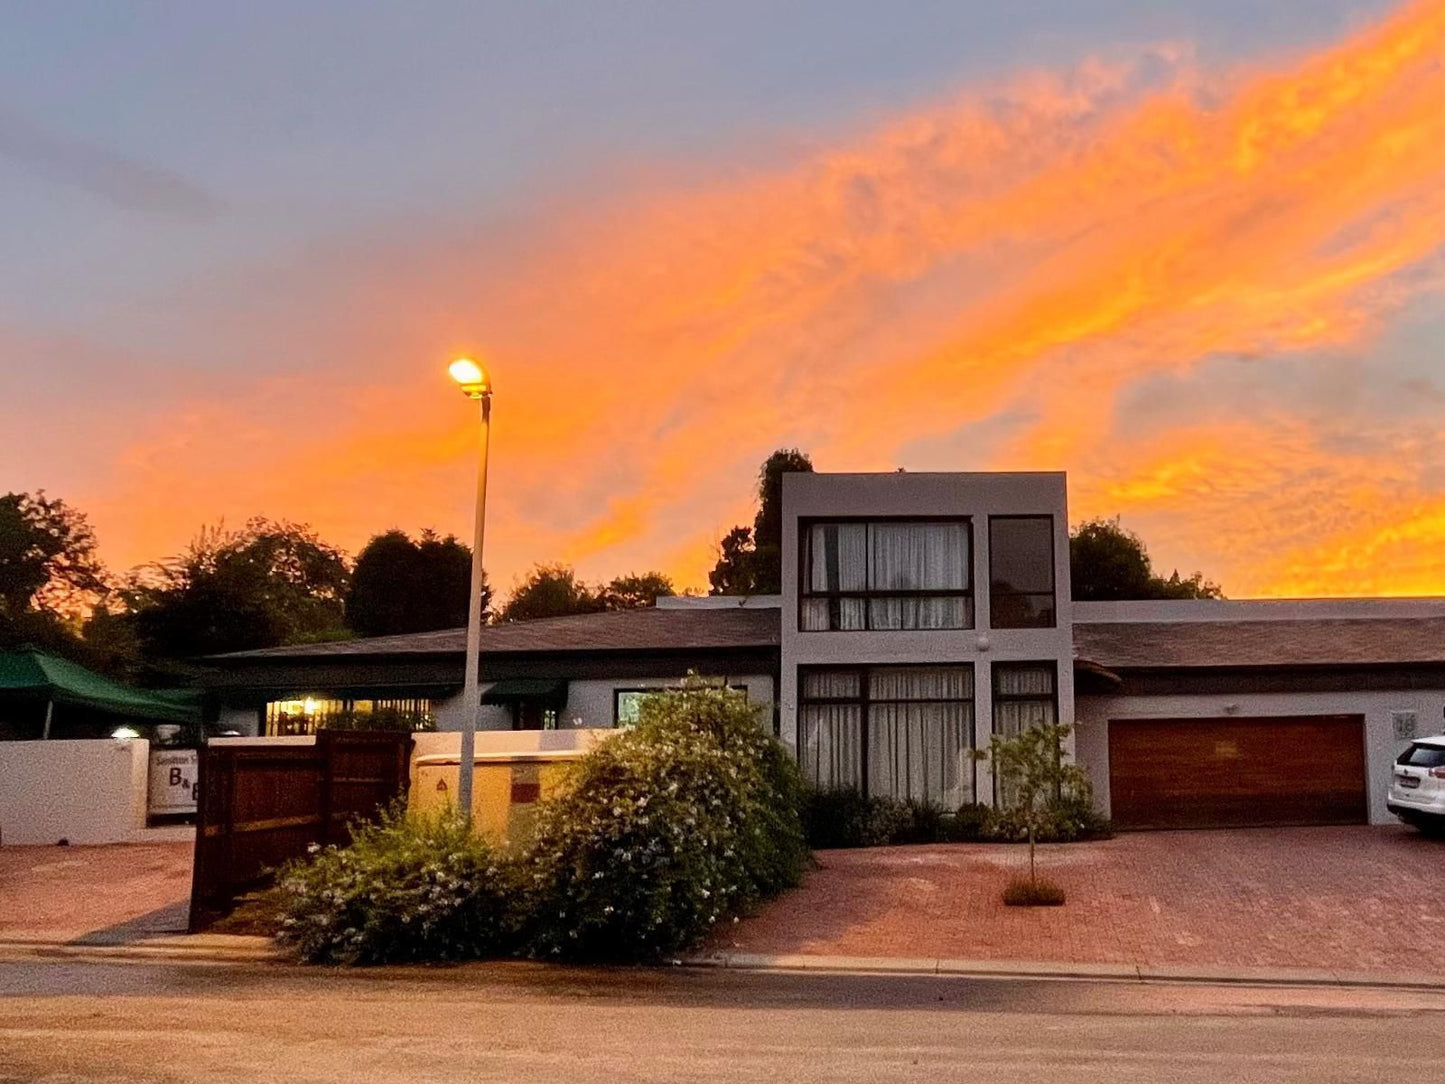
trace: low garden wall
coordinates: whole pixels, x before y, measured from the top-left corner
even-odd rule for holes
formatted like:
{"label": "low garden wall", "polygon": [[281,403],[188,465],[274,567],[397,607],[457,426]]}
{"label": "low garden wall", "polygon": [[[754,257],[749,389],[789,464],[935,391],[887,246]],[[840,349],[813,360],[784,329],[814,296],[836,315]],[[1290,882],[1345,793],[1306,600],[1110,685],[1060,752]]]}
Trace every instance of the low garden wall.
{"label": "low garden wall", "polygon": [[0,845],[29,844],[53,845],[63,840],[76,844],[105,844],[131,841],[146,830],[149,742],[143,739],[88,739],[0,742]]}

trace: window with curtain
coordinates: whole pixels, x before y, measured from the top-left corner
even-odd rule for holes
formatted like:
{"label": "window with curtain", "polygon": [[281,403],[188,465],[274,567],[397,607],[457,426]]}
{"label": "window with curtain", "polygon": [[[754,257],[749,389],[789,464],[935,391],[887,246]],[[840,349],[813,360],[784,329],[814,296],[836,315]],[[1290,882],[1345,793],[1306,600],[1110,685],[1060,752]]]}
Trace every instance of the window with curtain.
{"label": "window with curtain", "polygon": [[989,521],[990,625],[994,628],[1053,628],[1056,623],[1053,516],[992,516]]}
{"label": "window with curtain", "polygon": [[914,521],[873,521],[805,522],[802,533],[805,555],[800,594],[800,627],[803,631],[921,629],[960,629],[973,627],[970,524],[962,520]]}
{"label": "window with curtain", "polygon": [[[679,688],[681,685],[653,685],[614,690],[613,727],[628,728],[634,726],[640,720],[642,705],[646,698],[665,691],[669,688]],[[747,686],[738,684],[728,684],[722,679],[713,679],[714,684],[724,687],[739,697],[743,702],[747,702]]]}
{"label": "window with curtain", "polygon": [[994,664],[993,671],[993,731],[997,734],[1013,737],[1028,729],[1058,722],[1056,667],[1053,663]]}
{"label": "window with curtain", "polygon": [[799,676],[799,758],[805,777],[819,787],[853,787],[867,794],[928,801],[952,810],[974,799],[974,765],[969,753],[974,745],[973,669],[967,665],[944,667],[899,666],[840,669],[801,669]]}

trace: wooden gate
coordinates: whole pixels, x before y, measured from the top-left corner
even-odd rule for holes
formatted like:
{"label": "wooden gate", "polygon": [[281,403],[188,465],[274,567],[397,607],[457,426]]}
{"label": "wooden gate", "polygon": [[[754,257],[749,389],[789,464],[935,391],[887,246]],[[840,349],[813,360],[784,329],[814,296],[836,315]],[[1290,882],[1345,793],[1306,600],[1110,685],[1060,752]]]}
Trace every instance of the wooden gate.
{"label": "wooden gate", "polygon": [[191,932],[201,931],[229,912],[238,896],[264,883],[279,866],[306,854],[310,844],[346,843],[352,821],[371,818],[406,792],[412,739],[406,732],[321,731],[312,745],[209,745],[200,751],[196,835],[190,917]]}

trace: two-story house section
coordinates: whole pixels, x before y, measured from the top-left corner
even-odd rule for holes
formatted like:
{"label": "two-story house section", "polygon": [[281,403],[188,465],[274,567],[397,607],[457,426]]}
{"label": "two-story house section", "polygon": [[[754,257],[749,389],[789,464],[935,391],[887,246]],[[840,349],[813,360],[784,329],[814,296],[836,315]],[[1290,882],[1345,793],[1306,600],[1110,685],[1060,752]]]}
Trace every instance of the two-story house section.
{"label": "two-story house section", "polygon": [[895,473],[879,474],[789,474],[783,480],[783,554],[779,734],[796,752],[806,778],[821,786],[856,786],[868,794],[932,800],[952,809],[971,801],[991,802],[994,788],[987,764],[977,764],[970,751],[987,748],[991,733],[1014,733],[1034,723],[1074,718],[1066,479],[1063,473]]}

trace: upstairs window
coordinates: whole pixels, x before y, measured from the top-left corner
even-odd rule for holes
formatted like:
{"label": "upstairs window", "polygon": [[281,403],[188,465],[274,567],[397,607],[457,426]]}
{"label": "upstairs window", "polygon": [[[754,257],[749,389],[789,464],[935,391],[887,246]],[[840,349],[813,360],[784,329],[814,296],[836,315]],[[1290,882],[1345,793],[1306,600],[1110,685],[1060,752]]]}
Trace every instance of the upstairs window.
{"label": "upstairs window", "polygon": [[802,532],[804,555],[800,599],[800,627],[803,631],[964,629],[973,627],[970,524],[965,520],[805,521]]}
{"label": "upstairs window", "polygon": [[990,626],[998,629],[1051,628],[1056,626],[1054,562],[1054,522],[1052,516],[992,516],[989,522]]}

